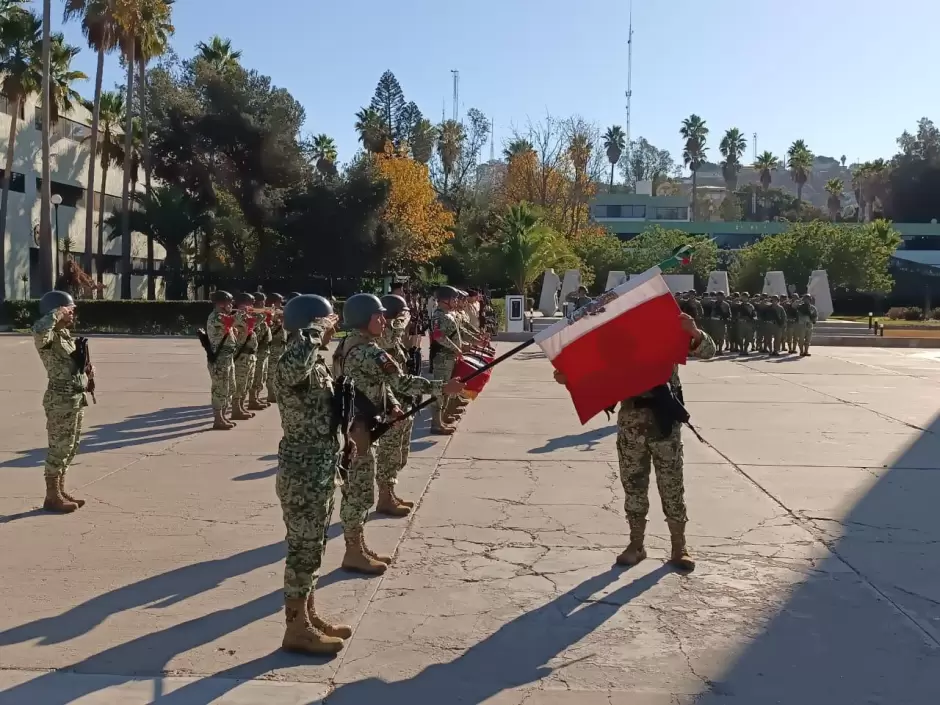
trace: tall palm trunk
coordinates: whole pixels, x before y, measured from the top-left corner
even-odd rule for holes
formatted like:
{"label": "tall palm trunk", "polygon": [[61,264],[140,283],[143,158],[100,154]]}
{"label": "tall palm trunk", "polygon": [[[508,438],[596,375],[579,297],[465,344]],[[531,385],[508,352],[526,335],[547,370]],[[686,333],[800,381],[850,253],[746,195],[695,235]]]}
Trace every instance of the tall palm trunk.
{"label": "tall palm trunk", "polygon": [[133,35],[128,38],[129,48],[127,54],[127,78],[126,113],[123,172],[121,233],[122,250],[121,299],[131,299],[131,251],[132,241],[130,229],[130,176],[132,161],[133,135],[133,99],[134,93],[135,39]]}
{"label": "tall palm trunk", "polygon": [[43,65],[41,107],[41,176],[42,180],[40,200],[39,263],[40,286],[43,293],[53,289],[53,248],[51,224],[51,164],[49,131],[51,120],[50,81],[51,59],[51,0],[44,0],[43,11],[42,64]]}
{"label": "tall palm trunk", "polygon": [[[93,250],[94,216],[95,175],[100,124],[100,106],[102,91],[105,51],[99,48],[96,75],[95,91],[90,140],[90,149],[91,157],[88,169],[88,184],[86,203],[85,241],[83,264],[86,273],[90,275],[92,270]],[[100,270],[101,260],[99,257],[98,261],[99,271],[97,275],[99,284],[101,281],[101,274]],[[104,193],[102,189],[102,203]]]}
{"label": "tall palm trunk", "polygon": [[697,170],[692,169],[692,198],[691,217],[691,221],[695,222],[697,218]]}
{"label": "tall palm trunk", "polygon": [[[106,186],[107,182],[108,168],[107,163],[102,163],[102,172],[101,195],[99,205],[98,234],[97,239],[97,251],[98,251],[96,268],[97,272],[97,283],[103,284],[104,256],[104,237]],[[100,292],[98,298],[102,298]]]}
{"label": "tall palm trunk", "polygon": [[[142,129],[142,148],[146,193],[151,193],[151,169],[146,104],[147,97],[146,66],[144,62],[138,62],[139,73],[137,91],[138,91],[140,112],[140,121]],[[154,243],[152,235],[147,234],[147,272],[148,276],[147,293],[148,300],[155,300],[156,296],[154,261]]]}
{"label": "tall palm trunk", "polygon": [[5,300],[5,258],[6,228],[8,212],[8,201],[13,169],[15,141],[19,110],[22,103],[22,98],[13,104],[14,109],[11,119],[11,125],[9,134],[4,176],[2,182],[2,195],[0,195],[0,301]]}
{"label": "tall palm trunk", "polygon": [[613,192],[614,177],[614,173],[615,163],[611,162],[609,192]]}

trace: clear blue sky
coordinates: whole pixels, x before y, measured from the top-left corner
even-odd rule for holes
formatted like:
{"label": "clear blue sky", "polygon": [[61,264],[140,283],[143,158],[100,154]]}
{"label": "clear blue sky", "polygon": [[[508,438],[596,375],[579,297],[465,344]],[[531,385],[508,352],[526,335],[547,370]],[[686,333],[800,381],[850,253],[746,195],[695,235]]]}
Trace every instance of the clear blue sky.
{"label": "clear blue sky", "polygon": [[[242,63],[272,77],[275,83],[288,89],[307,109],[306,133],[329,133],[338,143],[342,162],[357,150],[353,113],[369,101],[380,73],[389,68],[397,75],[408,100],[414,100],[429,119],[439,121],[443,102],[451,114],[451,69],[459,69],[461,108],[476,107],[495,119],[497,152],[516,126],[549,112],[560,117],[577,114],[604,127],[625,122],[628,0],[385,0],[176,0],[174,50],[189,57],[196,43],[219,33],[243,52]],[[711,0],[634,0],[633,137],[642,136],[680,156],[679,123],[692,112],[703,116],[711,130],[709,157],[717,162],[717,143],[723,130],[736,125],[749,137],[758,132],[758,148],[780,154],[793,139],[803,138],[815,153],[854,160],[893,156],[897,136],[924,115],[940,119],[940,96],[936,84],[936,29],[940,22],[940,3],[924,0]],[[86,50],[77,65],[93,78],[95,57]],[[116,60],[111,60],[105,86],[123,80]],[[70,41],[84,45],[77,26],[64,28]],[[52,0],[57,24],[61,18],[62,0]],[[92,95],[91,80],[81,92]]]}

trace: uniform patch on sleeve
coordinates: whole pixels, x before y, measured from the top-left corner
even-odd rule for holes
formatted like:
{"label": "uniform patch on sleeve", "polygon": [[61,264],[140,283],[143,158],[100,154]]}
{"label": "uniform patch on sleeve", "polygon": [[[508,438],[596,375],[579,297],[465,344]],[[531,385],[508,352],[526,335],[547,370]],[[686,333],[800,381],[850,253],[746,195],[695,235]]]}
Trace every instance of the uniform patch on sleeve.
{"label": "uniform patch on sleeve", "polygon": [[399,371],[399,369],[396,363],[386,352],[382,351],[378,356],[377,360],[380,367],[386,374],[393,374]]}

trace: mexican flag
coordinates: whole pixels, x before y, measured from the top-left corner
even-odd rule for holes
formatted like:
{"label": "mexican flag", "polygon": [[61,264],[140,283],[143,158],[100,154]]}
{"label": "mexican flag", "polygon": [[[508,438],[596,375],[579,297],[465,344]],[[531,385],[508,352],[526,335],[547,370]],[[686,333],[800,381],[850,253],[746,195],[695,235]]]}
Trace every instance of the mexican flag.
{"label": "mexican flag", "polygon": [[[676,364],[685,364],[690,344],[689,335],[681,328],[679,308],[662,275],[660,266],[632,277],[622,285],[605,293],[572,315],[535,336],[535,341],[546,354],[554,367],[566,376],[568,389],[582,424],[603,410],[627,398],[638,395],[668,381]],[[684,256],[685,252],[676,252],[671,259]]]}

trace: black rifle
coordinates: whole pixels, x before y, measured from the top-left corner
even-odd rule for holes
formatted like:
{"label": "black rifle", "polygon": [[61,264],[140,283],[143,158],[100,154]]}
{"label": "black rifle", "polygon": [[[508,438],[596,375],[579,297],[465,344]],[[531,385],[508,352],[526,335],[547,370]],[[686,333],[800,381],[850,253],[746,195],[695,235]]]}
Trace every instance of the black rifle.
{"label": "black rifle", "polygon": [[95,391],[96,391],[96,386],[93,372],[88,372],[91,368],[90,348],[88,344],[88,338],[84,337],[77,337],[75,340],[75,350],[70,355],[77,368],[80,373],[87,373],[89,378],[86,390],[92,397],[93,403],[97,403]]}
{"label": "black rifle", "polygon": [[[635,397],[632,401],[634,408],[647,408],[651,410],[658,427],[664,437],[669,436],[676,424],[686,424],[693,433],[700,441],[705,442],[697,430],[690,422],[691,417],[684,405],[684,398],[681,388],[675,389],[669,382],[650,389],[650,397]],[[605,410],[609,419],[616,409],[616,404]]]}

